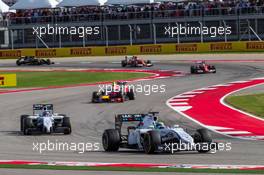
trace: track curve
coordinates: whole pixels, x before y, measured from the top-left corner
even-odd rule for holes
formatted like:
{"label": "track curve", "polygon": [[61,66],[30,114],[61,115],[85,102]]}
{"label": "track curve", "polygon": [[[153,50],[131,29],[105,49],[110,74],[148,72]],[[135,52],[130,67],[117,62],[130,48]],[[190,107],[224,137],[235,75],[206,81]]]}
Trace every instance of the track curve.
{"label": "track curve", "polygon": [[[136,100],[121,104],[89,104],[91,92],[99,88],[97,86],[81,87],[76,87],[64,89],[52,89],[41,91],[7,94],[0,95],[1,102],[0,105],[0,116],[3,123],[0,129],[0,155],[1,159],[39,160],[48,161],[74,161],[97,162],[133,162],[172,163],[203,164],[253,164],[257,161],[260,164],[264,164],[263,158],[264,154],[263,149],[264,143],[256,141],[245,141],[237,139],[231,139],[217,134],[213,134],[219,141],[232,143],[232,150],[229,152],[219,152],[215,154],[199,154],[191,152],[181,152],[174,155],[163,154],[155,155],[147,155],[135,151],[125,150],[115,153],[106,153],[101,150],[94,152],[85,152],[81,154],[72,151],[58,152],[53,151],[40,153],[32,150],[32,142],[65,142],[88,143],[99,142],[101,145],[101,135],[104,129],[113,127],[114,117],[115,113],[128,113],[154,111],[160,111],[160,118],[166,123],[170,124],[177,123],[184,127],[194,129],[200,127],[186,118],[177,114],[171,109],[166,106],[166,101],[171,97],[184,92],[207,86],[258,77],[264,72],[263,67],[264,63],[249,63],[245,64],[239,63],[216,63],[218,74],[194,75],[188,75],[184,77],[173,77],[166,79],[162,79],[139,82],[142,84],[162,84],[166,85],[166,93],[158,93],[147,96],[138,93]],[[68,136],[22,136],[19,132],[19,115],[31,112],[33,103],[53,103],[57,112],[68,114],[72,118],[73,131],[72,135]],[[162,69],[166,70],[170,69],[182,71],[189,71],[189,63],[175,63],[174,61],[168,62],[162,60],[150,69]],[[119,68],[120,64],[96,63],[90,64],[68,63],[61,63],[59,67],[113,68]]]}

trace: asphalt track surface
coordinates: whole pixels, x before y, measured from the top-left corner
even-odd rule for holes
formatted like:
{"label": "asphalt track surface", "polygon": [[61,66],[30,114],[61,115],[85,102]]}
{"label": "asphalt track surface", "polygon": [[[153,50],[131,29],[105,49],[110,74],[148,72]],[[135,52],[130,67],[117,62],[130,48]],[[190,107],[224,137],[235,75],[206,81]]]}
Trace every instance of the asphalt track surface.
{"label": "asphalt track surface", "polygon": [[[162,154],[146,155],[142,152],[127,150],[121,150],[117,153],[107,153],[102,150],[101,140],[101,136],[105,128],[114,128],[114,115],[120,113],[144,113],[150,111],[159,111],[161,120],[168,124],[178,124],[190,130],[194,130],[201,127],[184,117],[176,113],[166,105],[166,101],[175,95],[195,89],[207,86],[258,77],[263,77],[264,68],[263,70],[264,62],[238,63],[240,62],[216,62],[217,74],[191,75],[187,75],[183,77],[175,77],[164,79],[145,81],[139,83],[150,85],[156,84],[158,85],[162,84],[166,85],[166,93],[157,93],[147,96],[138,92],[135,101],[129,101],[122,104],[90,104],[92,91],[99,90],[98,86],[79,87],[60,89],[53,89],[42,91],[37,91],[18,93],[0,95],[0,115],[2,124],[0,128],[0,158],[3,160],[32,160],[55,161],[103,162],[156,163],[191,164],[230,164],[247,165],[254,164],[264,165],[264,152],[263,150],[264,142],[260,141],[250,141],[228,138],[222,135],[212,133],[214,137],[218,142],[232,142],[232,150],[227,152],[225,151],[214,154],[199,154],[195,152],[180,152],[173,154]],[[19,130],[21,114],[31,114],[33,103],[54,103],[56,112],[66,114],[71,117],[73,132],[70,136],[58,135],[50,135],[24,136],[20,134]],[[37,151],[33,151],[33,143],[47,143],[48,141],[56,143],[60,142],[75,143],[100,143],[100,151],[87,151],[81,154],[74,151],[45,151],[41,154]],[[52,67],[89,68],[120,68],[120,64],[117,62],[102,61],[96,62],[88,60],[87,62],[79,61],[73,61],[70,59],[54,65]],[[155,66],[150,69],[165,69],[177,70],[188,72],[190,63],[184,63],[176,61],[165,61],[167,56],[159,56],[163,58],[156,61]],[[1,68],[15,67],[14,64],[8,61],[3,61]],[[229,55],[235,59],[241,58],[236,55]],[[29,66],[21,67],[21,69],[30,67]]]}

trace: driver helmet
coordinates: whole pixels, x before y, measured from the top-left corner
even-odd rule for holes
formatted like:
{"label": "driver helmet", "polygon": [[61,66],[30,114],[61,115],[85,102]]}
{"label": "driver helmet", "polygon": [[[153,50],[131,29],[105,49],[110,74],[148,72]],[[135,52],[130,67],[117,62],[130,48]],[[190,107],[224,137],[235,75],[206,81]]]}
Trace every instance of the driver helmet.
{"label": "driver helmet", "polygon": [[162,122],[157,122],[156,124],[156,128],[159,129],[164,129],[165,128],[165,124]]}
{"label": "driver helmet", "polygon": [[48,111],[43,111],[42,116],[43,117],[48,117],[50,115]]}

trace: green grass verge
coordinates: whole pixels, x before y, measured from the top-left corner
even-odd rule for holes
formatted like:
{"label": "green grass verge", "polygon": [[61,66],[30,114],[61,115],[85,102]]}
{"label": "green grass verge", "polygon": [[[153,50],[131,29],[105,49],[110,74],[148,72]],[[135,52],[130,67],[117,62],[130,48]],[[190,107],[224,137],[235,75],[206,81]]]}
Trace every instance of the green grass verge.
{"label": "green grass verge", "polygon": [[149,74],[143,73],[132,73],[110,72],[59,72],[55,71],[57,72],[0,72],[0,74],[13,74],[13,73],[17,74],[17,88],[41,87],[58,86],[74,85],[78,84],[91,83],[106,81],[122,80],[126,80],[136,78],[140,78],[144,77],[149,76]]}
{"label": "green grass verge", "polygon": [[133,168],[113,167],[97,167],[77,166],[59,166],[39,165],[0,165],[0,168],[25,169],[34,169],[55,170],[73,170],[94,171],[122,171],[143,172],[172,172],[193,173],[226,173],[231,174],[229,173],[236,174],[264,174],[264,170],[240,170],[220,169],[196,169],[176,168]]}
{"label": "green grass verge", "polygon": [[264,94],[255,94],[251,95],[244,95],[234,96],[230,96],[225,99],[226,102],[231,105],[246,112],[253,114],[260,117],[264,118]]}

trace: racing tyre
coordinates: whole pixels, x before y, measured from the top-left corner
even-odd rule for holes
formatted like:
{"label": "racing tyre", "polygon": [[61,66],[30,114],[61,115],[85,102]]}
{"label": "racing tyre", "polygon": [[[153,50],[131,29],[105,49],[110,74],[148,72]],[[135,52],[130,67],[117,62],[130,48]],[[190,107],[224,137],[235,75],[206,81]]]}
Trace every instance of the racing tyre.
{"label": "racing tyre", "polygon": [[129,92],[127,92],[127,97],[128,95],[129,100],[135,100],[135,94],[133,90],[129,90]]}
{"label": "racing tyre", "polygon": [[97,103],[98,101],[98,96],[97,92],[93,92],[92,97],[92,103]]}
{"label": "racing tyre", "polygon": [[17,66],[21,66],[21,64],[19,60],[16,61]]}
{"label": "racing tyre", "polygon": [[31,134],[30,129],[33,125],[32,120],[31,118],[24,118],[23,121],[23,134],[26,135],[30,135]]}
{"label": "racing tyre", "polygon": [[47,59],[47,65],[50,65],[51,64],[51,60],[49,59]]}
{"label": "racing tyre", "polygon": [[153,130],[151,131],[150,131],[144,135],[144,139],[143,144],[145,153],[149,154],[153,154],[157,149],[158,145],[162,144],[161,143],[161,139],[160,134],[158,131]]}
{"label": "racing tyre", "polygon": [[24,130],[24,119],[28,117],[30,115],[21,115],[20,118],[20,131],[23,132]]}
{"label": "racing tyre", "polygon": [[64,134],[67,135],[71,134],[71,127],[70,118],[65,116],[63,119],[63,121],[62,126],[68,128],[64,130]]}
{"label": "racing tyre", "polygon": [[193,74],[195,73],[195,70],[193,66],[190,68],[190,73]]}
{"label": "racing tyre", "polygon": [[194,136],[194,142],[196,143],[200,143],[200,144],[205,146],[201,146],[206,148],[208,145],[208,149],[198,149],[198,152],[203,153],[209,152],[210,150],[210,144],[212,143],[212,139],[211,135],[208,131],[207,129],[201,128],[203,129],[198,129]]}
{"label": "racing tyre", "polygon": [[103,147],[105,151],[109,152],[113,152],[118,151],[121,140],[120,135],[118,131],[119,130],[113,129],[108,129],[104,131],[102,138]]}
{"label": "racing tyre", "polygon": [[127,62],[124,60],[122,60],[121,65],[122,67],[126,67],[127,66]]}
{"label": "racing tyre", "polygon": [[215,66],[212,66],[213,71],[214,69],[213,73],[216,73],[216,69]]}

